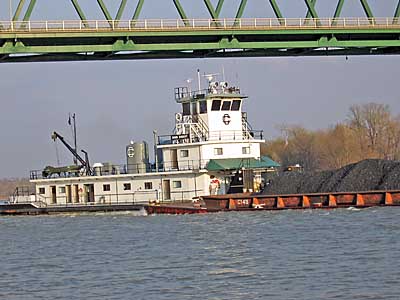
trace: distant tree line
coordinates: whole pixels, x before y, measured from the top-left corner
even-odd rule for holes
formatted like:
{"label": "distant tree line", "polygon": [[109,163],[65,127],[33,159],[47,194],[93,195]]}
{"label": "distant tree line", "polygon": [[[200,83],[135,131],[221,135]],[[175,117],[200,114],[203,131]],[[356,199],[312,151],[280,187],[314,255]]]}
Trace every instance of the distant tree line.
{"label": "distant tree line", "polygon": [[9,196],[12,195],[17,187],[28,186],[33,187],[33,186],[29,181],[28,179],[22,178],[8,178],[6,179],[0,179],[0,200],[8,200]]}
{"label": "distant tree line", "polygon": [[340,168],[345,165],[369,158],[376,158],[394,160],[400,160],[400,116],[393,116],[388,105],[373,103],[354,105],[350,107],[347,119],[327,129],[312,131],[300,126],[293,126],[281,125],[280,129],[282,133],[281,137],[275,139],[267,142],[262,148],[262,153],[268,155],[273,159],[279,162],[284,166],[299,164],[306,170],[323,170]]}

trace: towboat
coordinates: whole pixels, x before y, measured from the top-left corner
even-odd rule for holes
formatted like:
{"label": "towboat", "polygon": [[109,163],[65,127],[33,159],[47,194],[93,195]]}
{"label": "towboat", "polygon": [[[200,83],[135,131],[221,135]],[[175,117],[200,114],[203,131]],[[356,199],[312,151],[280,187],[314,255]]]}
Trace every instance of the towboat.
{"label": "towboat", "polygon": [[206,89],[200,89],[200,78],[198,90],[193,91],[188,86],[175,88],[175,100],[180,110],[174,115],[175,125],[173,132],[165,135],[159,135],[154,130],[154,162],[149,161],[149,148],[147,142],[128,142],[125,148],[126,161],[124,165],[103,162],[90,165],[87,153],[85,158],[81,158],[77,150],[70,146],[61,135],[53,132],[53,138],[61,140],[72,153],[77,163],[75,167],[47,167],[30,172],[30,180],[35,190],[24,193],[17,193],[11,200],[13,204],[29,202],[36,207],[44,208],[71,207],[116,206],[120,207],[144,204],[148,205],[171,204],[182,202],[195,202],[202,196],[242,192],[255,192],[262,188],[263,179],[266,173],[274,170],[280,165],[261,153],[261,145],[265,142],[262,130],[253,129],[243,108],[248,99],[238,87],[232,86],[226,82],[216,81],[213,76],[208,76]]}

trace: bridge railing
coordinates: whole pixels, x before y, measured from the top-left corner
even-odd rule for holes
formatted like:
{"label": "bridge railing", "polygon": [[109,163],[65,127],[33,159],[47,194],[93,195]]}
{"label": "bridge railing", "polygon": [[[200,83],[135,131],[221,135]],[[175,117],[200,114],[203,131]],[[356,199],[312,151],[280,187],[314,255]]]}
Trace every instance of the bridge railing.
{"label": "bridge railing", "polygon": [[95,31],[165,31],[204,30],[210,30],[241,29],[245,30],[252,29],[256,30],[281,29],[340,28],[400,28],[400,22],[399,18],[323,18],[319,19],[307,18],[286,18],[282,19],[272,18],[251,18],[247,19],[189,19],[185,20],[179,19],[154,19],[132,20],[66,20],[32,21],[0,21],[0,32],[48,32]]}

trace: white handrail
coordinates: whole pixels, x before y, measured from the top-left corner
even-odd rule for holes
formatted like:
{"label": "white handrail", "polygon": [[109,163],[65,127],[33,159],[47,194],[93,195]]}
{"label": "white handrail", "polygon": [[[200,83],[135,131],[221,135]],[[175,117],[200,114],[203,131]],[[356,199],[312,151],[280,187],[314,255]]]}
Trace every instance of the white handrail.
{"label": "white handrail", "polygon": [[284,29],[288,28],[293,29],[311,29],[320,28],[325,29],[342,28],[346,27],[354,29],[361,28],[400,28],[400,22],[398,18],[386,18],[323,18],[319,19],[289,18],[280,19],[272,18],[253,18],[229,19],[227,18],[215,20],[211,19],[164,19],[122,20],[55,20],[33,21],[0,21],[0,32],[29,32],[33,31],[37,32],[44,31],[52,32],[90,31],[110,31],[114,30],[135,31],[152,30],[169,31],[174,30],[178,31],[197,30],[221,30],[225,29],[246,30],[265,30]]}

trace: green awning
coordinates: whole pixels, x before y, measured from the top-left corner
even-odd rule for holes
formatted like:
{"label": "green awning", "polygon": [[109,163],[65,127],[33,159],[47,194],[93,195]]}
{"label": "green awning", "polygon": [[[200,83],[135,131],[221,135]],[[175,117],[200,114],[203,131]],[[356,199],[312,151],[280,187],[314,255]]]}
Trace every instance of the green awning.
{"label": "green awning", "polygon": [[267,168],[280,167],[280,164],[274,161],[270,158],[264,155],[261,159],[249,158],[241,159],[243,158],[221,159],[211,159],[208,163],[206,169],[209,171],[234,170],[241,168]]}

